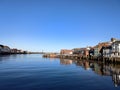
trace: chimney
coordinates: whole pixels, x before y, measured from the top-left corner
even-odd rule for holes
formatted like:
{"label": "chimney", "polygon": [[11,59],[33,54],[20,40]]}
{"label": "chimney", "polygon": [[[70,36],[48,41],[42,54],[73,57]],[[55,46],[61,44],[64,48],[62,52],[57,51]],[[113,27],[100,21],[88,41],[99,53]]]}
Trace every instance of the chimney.
{"label": "chimney", "polygon": [[118,39],[115,38],[111,38],[111,42],[114,42]]}

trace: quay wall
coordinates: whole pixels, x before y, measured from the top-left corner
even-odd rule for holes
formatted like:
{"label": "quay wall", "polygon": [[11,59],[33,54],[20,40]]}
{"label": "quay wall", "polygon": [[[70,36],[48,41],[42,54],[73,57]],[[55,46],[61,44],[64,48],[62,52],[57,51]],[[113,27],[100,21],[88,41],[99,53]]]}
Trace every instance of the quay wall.
{"label": "quay wall", "polygon": [[104,57],[90,56],[82,56],[71,54],[73,55],[63,55],[49,54],[44,54],[43,57],[50,58],[56,58],[69,59],[82,60],[94,60],[99,61],[112,63],[116,63],[120,62],[120,57]]}

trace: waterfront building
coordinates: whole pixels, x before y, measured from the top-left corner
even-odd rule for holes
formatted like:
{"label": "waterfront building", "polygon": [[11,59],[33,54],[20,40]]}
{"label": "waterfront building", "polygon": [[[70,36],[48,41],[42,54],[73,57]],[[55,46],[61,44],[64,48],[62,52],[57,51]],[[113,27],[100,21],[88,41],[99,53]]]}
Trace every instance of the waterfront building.
{"label": "waterfront building", "polygon": [[99,47],[95,47],[94,50],[94,56],[100,56],[100,51],[99,53],[100,49],[99,51],[100,48]]}
{"label": "waterfront building", "polygon": [[11,50],[8,46],[1,45],[1,50],[0,50],[2,54],[10,54]]}
{"label": "waterfront building", "polygon": [[80,54],[81,48],[74,48],[73,50],[73,54],[77,54],[78,56],[79,52]]}
{"label": "waterfront building", "polygon": [[85,56],[85,57],[89,56],[89,52],[90,48],[74,48],[73,50],[73,54],[76,54],[80,56]]}
{"label": "waterfront building", "polygon": [[12,48],[14,49],[11,49],[11,53],[13,54],[17,53],[17,49],[16,48]]}
{"label": "waterfront building", "polygon": [[116,87],[120,86],[120,68],[112,68],[112,79],[114,83],[115,87]]}
{"label": "waterfront building", "polygon": [[73,54],[73,50],[63,49],[60,51],[61,56],[62,55],[69,55]]}
{"label": "waterfront building", "polygon": [[4,46],[2,45],[0,45],[0,53],[2,53],[2,50]]}
{"label": "waterfront building", "polygon": [[8,46],[0,45],[0,54],[10,54],[11,50]]}
{"label": "waterfront building", "polygon": [[89,52],[89,56],[94,56],[94,48],[90,48]]}
{"label": "waterfront building", "polygon": [[111,46],[112,46],[111,57],[120,57],[120,41],[119,40],[114,42],[113,42]]}
{"label": "waterfront building", "polygon": [[111,55],[112,47],[110,46],[105,46],[107,47],[102,47],[103,51],[102,49],[103,53],[102,51],[102,56],[107,57],[111,57]]}
{"label": "waterfront building", "polygon": [[103,53],[103,49],[102,51],[103,47],[111,46],[109,45],[111,45],[111,41],[109,42],[104,42],[100,43],[94,47],[94,56],[96,56],[97,57],[102,55]]}
{"label": "waterfront building", "polygon": [[[108,42],[109,43],[103,46],[102,47],[100,51],[101,55],[101,56],[108,57],[116,57],[114,56],[118,57],[116,55],[118,54],[115,54],[115,46],[116,46],[116,51],[119,46],[118,45],[118,40],[115,38],[111,38],[111,40],[112,41]],[[118,47],[117,48],[117,46],[118,46]],[[116,44],[116,45],[115,45],[115,44]]]}
{"label": "waterfront building", "polygon": [[20,54],[24,52],[25,51],[19,50],[17,50],[17,53]]}

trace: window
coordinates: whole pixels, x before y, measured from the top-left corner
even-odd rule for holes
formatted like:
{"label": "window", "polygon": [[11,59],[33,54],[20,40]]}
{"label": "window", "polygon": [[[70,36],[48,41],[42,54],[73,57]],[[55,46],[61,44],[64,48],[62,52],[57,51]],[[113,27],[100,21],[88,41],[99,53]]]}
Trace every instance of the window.
{"label": "window", "polygon": [[120,52],[119,51],[118,56],[120,56]]}

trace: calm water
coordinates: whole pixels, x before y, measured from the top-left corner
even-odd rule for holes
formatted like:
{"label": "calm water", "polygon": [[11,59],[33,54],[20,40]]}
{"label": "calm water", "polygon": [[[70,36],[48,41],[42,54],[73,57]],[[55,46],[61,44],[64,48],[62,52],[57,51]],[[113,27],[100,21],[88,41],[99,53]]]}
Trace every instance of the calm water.
{"label": "calm water", "polygon": [[51,59],[42,58],[42,56],[40,55],[11,55],[9,56],[0,56],[0,90],[45,90],[120,90],[120,65],[107,65],[99,63],[94,62],[82,61],[69,60]]}

